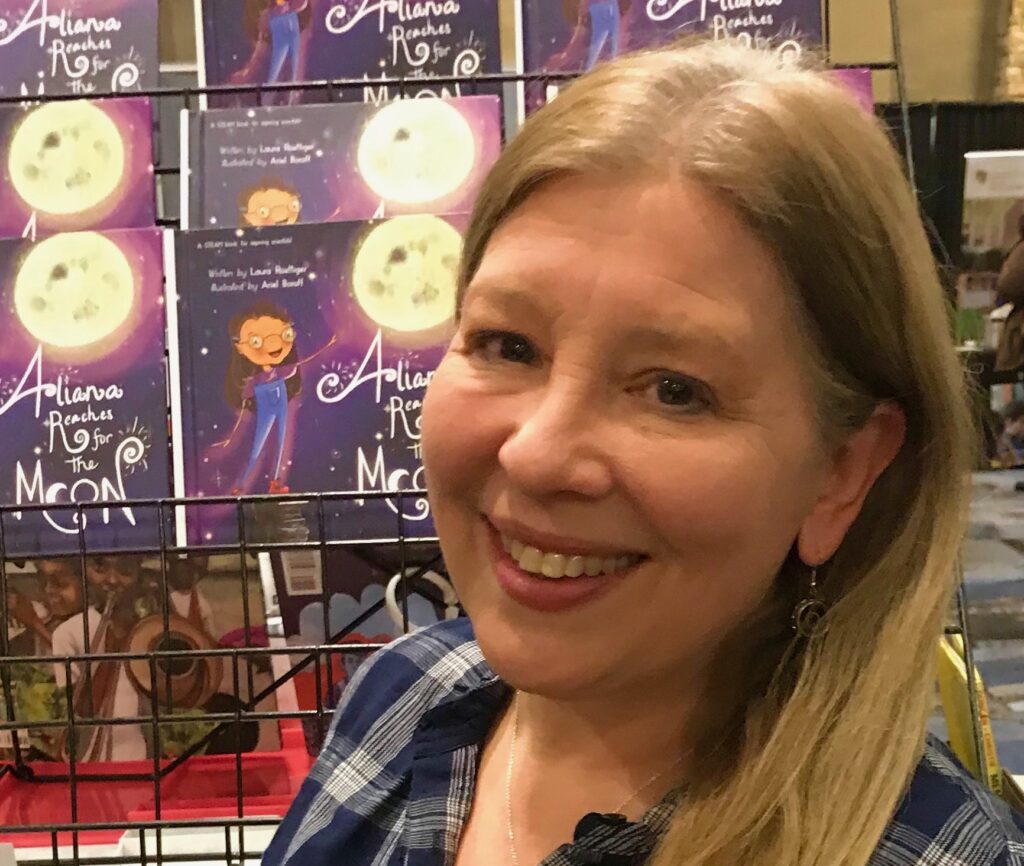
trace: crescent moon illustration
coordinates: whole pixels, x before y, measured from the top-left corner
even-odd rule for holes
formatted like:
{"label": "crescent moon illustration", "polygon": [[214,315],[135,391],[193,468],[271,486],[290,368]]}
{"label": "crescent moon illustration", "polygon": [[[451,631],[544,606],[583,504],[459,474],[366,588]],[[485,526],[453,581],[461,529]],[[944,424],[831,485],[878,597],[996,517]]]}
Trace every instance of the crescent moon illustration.
{"label": "crescent moon illustration", "polygon": [[471,173],[475,162],[476,146],[473,131],[464,116],[452,105],[436,97],[392,102],[375,113],[366,124],[359,141],[357,151],[358,170],[372,191],[383,200],[408,205],[415,205],[438,200],[456,191]]}
{"label": "crescent moon illustration", "polygon": [[128,319],[135,300],[135,279],[130,263],[117,244],[97,232],[58,234],[37,244],[23,260],[14,281],[14,302],[16,315],[28,332],[41,343],[60,348],[77,348],[95,343],[112,333]]}
{"label": "crescent moon illustration", "polygon": [[361,308],[375,323],[384,328],[404,332],[424,331],[444,323],[454,315],[458,271],[462,240],[458,231],[442,219],[429,215],[399,216],[375,227],[365,238],[356,253],[353,265],[352,283],[355,297]]}
{"label": "crescent moon illustration", "polygon": [[29,112],[17,127],[11,139],[8,158],[8,171],[17,194],[35,211],[56,215],[78,214],[99,205],[119,187],[125,170],[125,146],[119,128],[104,110],[88,102],[75,101],[44,105]]}

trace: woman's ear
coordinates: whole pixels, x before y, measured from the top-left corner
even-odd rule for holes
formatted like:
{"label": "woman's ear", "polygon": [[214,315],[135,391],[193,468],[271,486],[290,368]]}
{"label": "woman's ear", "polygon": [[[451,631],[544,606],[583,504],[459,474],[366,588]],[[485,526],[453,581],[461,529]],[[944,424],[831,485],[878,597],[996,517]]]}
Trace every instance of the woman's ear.
{"label": "woman's ear", "polygon": [[833,454],[826,485],[814,507],[801,526],[798,538],[798,548],[801,560],[807,565],[816,566],[830,559],[836,552],[859,513],[868,494],[875,482],[888,467],[901,449],[906,436],[906,418],[902,408],[889,400],[878,405],[865,425],[847,438]]}

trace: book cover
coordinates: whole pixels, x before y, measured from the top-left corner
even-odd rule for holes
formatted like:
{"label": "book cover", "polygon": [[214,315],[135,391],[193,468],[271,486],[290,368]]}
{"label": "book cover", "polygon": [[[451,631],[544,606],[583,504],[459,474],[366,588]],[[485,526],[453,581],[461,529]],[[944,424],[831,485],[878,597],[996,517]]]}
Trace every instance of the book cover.
{"label": "book cover", "polygon": [[[176,262],[179,301],[173,329],[180,383],[171,393],[181,457],[174,474],[178,492],[189,496],[357,491],[368,498],[325,505],[326,538],[383,539],[431,534],[427,500],[390,494],[424,487],[419,455],[419,413],[423,393],[451,335],[464,216],[404,215],[385,220],[186,232],[178,238]],[[203,505],[190,508],[188,538],[193,541],[237,540],[241,527],[234,506]],[[320,522],[310,502],[289,516],[274,504],[247,514],[248,529],[279,539],[286,519],[300,541]]]}
{"label": "book cover", "polygon": [[154,88],[158,86],[158,0],[4,0],[0,5],[0,96],[110,93]]}
{"label": "book cover", "polygon": [[[766,2],[735,2],[731,0],[519,0],[522,37],[522,65],[525,72],[548,72],[571,73],[587,71],[601,61],[631,51],[667,43],[685,33],[705,33],[716,39],[734,37],[760,47],[773,47],[782,52],[799,52],[805,44],[820,45],[823,30],[821,0],[770,0]],[[527,86],[527,110],[534,109],[557,93],[557,83],[545,88]]]}
{"label": "book cover", "polygon": [[4,513],[2,530],[7,556],[78,551],[80,542],[77,515],[68,503],[102,503],[82,515],[83,540],[89,548],[153,543],[158,533],[153,513],[117,505],[127,499],[169,495],[164,322],[160,231],[150,230],[58,234],[34,243],[18,239],[0,241],[0,313],[3,336],[0,351],[0,503],[36,508]]}
{"label": "book cover", "polygon": [[851,91],[861,106],[870,113],[874,113],[875,106],[872,70],[868,68],[857,67],[831,70],[831,74]]}
{"label": "book cover", "polygon": [[[294,679],[299,710],[315,710],[319,705],[332,710],[359,666],[372,655],[372,645],[384,644],[404,634],[459,615],[458,598],[441,565],[440,552],[435,542],[407,545],[403,557],[394,545],[363,545],[312,550],[295,550],[271,554],[275,591],[284,637],[289,645],[305,647],[337,642],[354,647],[349,650],[330,654],[330,665],[320,665],[318,686],[316,669],[307,665]],[[310,754],[316,755],[322,747],[322,731],[314,718],[303,723]],[[399,582],[403,564],[406,568],[405,598]],[[296,665],[304,657],[296,655],[291,659]]]}
{"label": "book cover", "polygon": [[[18,732],[24,760],[67,761],[73,752],[78,761],[134,761],[177,757],[195,745],[199,754],[227,754],[277,748],[280,740],[274,722],[243,721],[238,731],[218,729],[218,723],[196,717],[205,713],[232,713],[238,710],[273,711],[277,706],[272,696],[249,706],[273,681],[268,658],[252,655],[251,670],[241,662],[237,678],[227,657],[201,653],[229,647],[267,647],[266,617],[256,561],[249,557],[244,573],[239,553],[168,559],[165,565],[139,555],[68,556],[9,562],[6,574],[8,656],[27,658],[7,668],[15,721],[55,723]],[[197,654],[162,672],[155,683],[148,659],[117,658],[85,663],[90,654],[144,654],[167,646]],[[70,700],[77,722],[150,717],[159,701],[159,738],[151,723],[80,726],[73,741],[66,724]]]}
{"label": "book cover", "polygon": [[500,104],[496,95],[397,101],[380,106],[361,103],[214,109],[183,116],[188,124],[189,160],[186,207],[191,228],[248,226],[361,220],[407,213],[460,213],[470,211],[486,173],[499,155],[501,144]]}
{"label": "book cover", "polygon": [[[251,85],[346,79],[365,80],[366,86],[339,94],[345,100],[384,102],[400,96],[417,96],[427,92],[450,96],[469,95],[463,84],[412,84],[401,92],[380,83],[381,79],[400,77],[464,76],[501,71],[498,0],[477,0],[473,2],[390,0],[198,0],[201,23],[201,83]],[[329,101],[326,88],[263,93],[262,104]],[[256,94],[217,97],[219,103],[258,104]]]}
{"label": "book cover", "polygon": [[25,106],[12,104],[0,106],[0,237],[17,237],[92,229],[102,230],[153,226],[155,219],[155,198],[152,147],[152,112],[148,98],[130,97],[102,101],[77,100]]}

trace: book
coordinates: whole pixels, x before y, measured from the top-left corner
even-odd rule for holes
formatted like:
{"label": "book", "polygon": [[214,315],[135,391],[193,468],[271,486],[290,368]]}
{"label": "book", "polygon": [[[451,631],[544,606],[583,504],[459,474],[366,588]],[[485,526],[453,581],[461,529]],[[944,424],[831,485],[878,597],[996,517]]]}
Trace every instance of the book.
{"label": "book", "polygon": [[0,237],[21,237],[89,229],[102,230],[153,226],[155,219],[155,197],[152,146],[152,114],[150,101],[139,96],[97,101],[78,100],[29,105],[0,105]]}
{"label": "book", "polygon": [[869,113],[874,113],[875,108],[873,78],[871,69],[862,67],[835,69],[830,72],[836,79],[844,84],[853,94],[861,106]]}
{"label": "book", "polygon": [[187,535],[191,543],[236,543],[245,523],[247,539],[304,540],[324,521],[328,538],[376,540],[432,534],[427,500],[399,492],[424,487],[419,452],[419,413],[424,390],[451,337],[464,217],[420,214],[370,221],[184,232],[178,237],[175,282],[178,296],[172,320],[172,418],[181,456],[175,466],[175,492],[191,497],[353,491],[367,498],[329,503],[329,514],[315,515],[316,501],[296,497],[295,511],[258,503],[239,516],[234,506],[196,505],[189,509]]}
{"label": "book", "polygon": [[[400,96],[438,95],[459,96],[470,92],[463,83],[432,84],[415,82],[400,90],[382,83],[382,79],[398,77],[422,79],[439,76],[464,76],[501,71],[498,0],[475,0],[471,3],[434,0],[428,2],[365,0],[196,0],[199,31],[200,84],[204,85],[254,85],[343,79],[364,81],[366,85],[337,94],[344,100],[385,102]],[[328,88],[216,95],[215,104],[270,104],[329,101]]]}
{"label": "book", "polygon": [[[26,507],[26,511],[6,510],[1,517],[6,556],[31,556],[79,550],[80,540],[89,548],[156,543],[158,529],[154,513],[116,504],[128,499],[166,496],[170,493],[166,404],[165,348],[160,231],[136,230],[58,234],[36,242],[18,239],[0,240],[0,314],[4,338],[0,342],[0,504]],[[83,513],[80,538],[78,518],[70,503],[96,504]]]}
{"label": "book", "polygon": [[[255,557],[243,561],[240,554],[160,559],[135,554],[49,557],[8,563],[6,572],[8,657],[22,659],[5,665],[15,720],[34,724],[17,732],[23,760],[58,761],[126,761],[179,757],[195,745],[198,754],[226,754],[278,748],[280,742],[275,723],[244,720],[238,728],[221,728],[202,714],[275,710],[274,697],[251,703],[273,681],[268,657],[250,653],[251,670],[241,660],[237,677],[227,656],[214,654],[217,649],[268,646],[265,610]],[[155,680],[148,658],[113,658],[87,663],[92,654],[141,654],[171,647],[195,654],[170,668],[161,668]],[[163,720],[155,731],[151,722],[108,726],[106,720],[152,717],[155,709]],[[74,707],[77,733],[72,739],[67,723],[70,705]]]}
{"label": "book", "polygon": [[72,94],[101,94],[154,88],[158,86],[158,0],[5,0],[0,6],[0,96]]}
{"label": "book", "polygon": [[221,227],[361,220],[405,213],[428,212],[436,214],[469,212],[487,171],[501,152],[500,104],[497,96],[474,96],[449,99],[421,99],[392,102],[382,106],[360,103],[215,109],[184,115],[188,170],[182,213],[188,215],[186,228]]}
{"label": "book", "polygon": [[[306,647],[338,642],[350,648],[330,655],[330,664],[320,665],[318,685],[316,669],[308,665],[294,677],[297,703],[300,710],[333,709],[353,675],[372,653],[374,645],[384,644],[407,633],[459,615],[458,600],[453,586],[440,568],[440,553],[435,542],[406,545],[404,559],[395,546],[373,545],[285,551],[270,554],[276,597],[285,641],[291,646]],[[310,754],[315,755],[322,749],[322,731],[315,719],[305,719],[303,725]],[[403,602],[399,582],[403,563],[407,572],[407,596]],[[304,657],[295,654],[291,663],[300,664]]]}
{"label": "book", "polygon": [[[522,72],[579,73],[593,68],[597,63],[624,53],[670,42],[685,33],[704,33],[716,39],[733,37],[755,46],[774,48],[782,52],[800,52],[804,46],[821,44],[823,32],[821,0],[773,0],[765,3],[735,2],[728,0],[523,0],[518,0],[517,13],[522,40],[519,49],[519,66]],[[532,111],[558,94],[559,82],[525,86],[526,111]]]}

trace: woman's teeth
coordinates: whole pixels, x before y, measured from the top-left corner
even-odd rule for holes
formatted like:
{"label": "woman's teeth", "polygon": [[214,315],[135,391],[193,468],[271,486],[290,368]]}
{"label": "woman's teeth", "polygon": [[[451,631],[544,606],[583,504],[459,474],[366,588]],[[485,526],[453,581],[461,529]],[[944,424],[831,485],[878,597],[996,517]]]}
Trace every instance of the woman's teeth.
{"label": "woman's teeth", "polygon": [[523,571],[553,579],[565,577],[596,576],[621,572],[633,567],[641,561],[642,557],[635,555],[625,555],[617,557],[605,557],[570,555],[544,552],[534,547],[528,546],[502,535],[501,540],[505,550]]}

